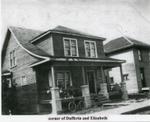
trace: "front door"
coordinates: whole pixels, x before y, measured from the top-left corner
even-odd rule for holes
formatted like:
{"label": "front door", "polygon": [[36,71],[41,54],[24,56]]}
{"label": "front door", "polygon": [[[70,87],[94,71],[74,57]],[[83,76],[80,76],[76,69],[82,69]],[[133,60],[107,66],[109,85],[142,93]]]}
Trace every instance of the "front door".
{"label": "front door", "polygon": [[96,93],[95,86],[95,76],[94,71],[88,71],[87,74],[87,81],[88,79],[90,93]]}

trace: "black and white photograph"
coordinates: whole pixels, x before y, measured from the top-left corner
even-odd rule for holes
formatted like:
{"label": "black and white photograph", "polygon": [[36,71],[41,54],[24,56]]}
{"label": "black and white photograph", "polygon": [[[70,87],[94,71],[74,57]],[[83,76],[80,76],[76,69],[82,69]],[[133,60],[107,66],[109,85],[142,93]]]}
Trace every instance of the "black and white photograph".
{"label": "black and white photograph", "polygon": [[[54,120],[77,120],[81,121],[88,120],[111,121],[114,115],[121,117],[132,117],[137,114],[137,122],[141,116],[142,122],[150,120],[150,34],[150,0],[1,0],[1,54],[1,117],[9,117],[33,115],[38,115],[38,117],[46,116],[47,121]],[[126,118],[125,120],[130,120]]]}

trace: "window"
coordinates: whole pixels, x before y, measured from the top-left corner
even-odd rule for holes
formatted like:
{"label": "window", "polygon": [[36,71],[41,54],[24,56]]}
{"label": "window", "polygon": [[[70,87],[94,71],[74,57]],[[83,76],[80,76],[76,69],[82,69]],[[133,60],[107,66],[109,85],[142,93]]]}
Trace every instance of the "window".
{"label": "window", "polygon": [[94,41],[85,41],[85,53],[86,57],[95,58],[97,57],[96,44],[96,42]]}
{"label": "window", "polygon": [[142,87],[146,87],[146,84],[144,72],[144,68],[140,68],[140,75],[141,79]]}
{"label": "window", "polygon": [[57,72],[56,75],[57,86],[61,89],[66,89],[71,86],[72,86],[72,84],[71,77],[69,72]]}
{"label": "window", "polygon": [[27,80],[26,77],[27,76],[22,76],[22,85],[25,85]]}
{"label": "window", "polygon": [[77,44],[77,40],[76,39],[68,38],[64,38],[64,55],[66,56],[70,56],[77,57],[78,55]]}
{"label": "window", "polygon": [[142,61],[142,55],[140,50],[138,50],[138,57],[139,61]]}
{"label": "window", "polygon": [[12,82],[10,78],[7,78],[6,81],[8,85],[8,88],[11,88],[12,86]]}
{"label": "window", "polygon": [[129,80],[128,76],[130,75],[128,74],[124,74],[123,77],[124,81],[125,81]]}
{"label": "window", "polygon": [[10,52],[10,66],[11,68],[16,66],[16,51],[14,50]]}

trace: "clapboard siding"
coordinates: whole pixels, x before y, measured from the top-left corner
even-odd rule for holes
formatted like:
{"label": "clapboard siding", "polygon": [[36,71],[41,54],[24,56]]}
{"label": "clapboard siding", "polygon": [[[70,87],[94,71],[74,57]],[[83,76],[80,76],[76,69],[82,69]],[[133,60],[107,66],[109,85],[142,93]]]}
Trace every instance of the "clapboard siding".
{"label": "clapboard siding", "polygon": [[85,57],[85,53],[84,40],[86,40],[95,41],[96,43],[97,49],[97,53],[99,58],[104,57],[105,53],[104,55],[103,44],[102,40],[91,39],[79,37],[70,35],[69,37],[69,35],[57,34],[52,34],[53,42],[54,50],[54,54],[55,56],[59,56],[63,57],[64,55],[64,50],[63,37],[72,38],[77,39],[78,48],[79,56],[80,57]]}
{"label": "clapboard siding", "polygon": [[134,48],[134,56],[136,68],[136,74],[137,76],[139,89],[143,88],[142,87],[142,84],[140,74],[140,68],[144,68],[145,78],[146,83],[149,88],[150,86],[150,74],[149,76],[150,72],[150,61],[149,57],[148,53],[149,55],[149,50],[147,49],[142,49],[144,48],[140,49],[141,51],[142,57],[142,61],[139,61],[138,56],[138,48]]}
{"label": "clapboard siding", "polygon": [[[23,49],[17,43],[15,39],[12,35],[10,35],[10,39],[7,46],[5,56],[2,58],[4,58],[4,62],[2,66],[2,68],[5,72],[5,70],[13,72],[12,73],[12,78],[13,84],[16,84],[17,90],[17,101],[19,101],[18,107],[18,109],[20,109],[22,108],[22,110],[20,110],[23,114],[23,112],[27,112],[27,107],[29,111],[31,109],[35,109],[30,111],[31,113],[31,111],[35,112],[36,111],[35,106],[38,105],[34,103],[37,103],[37,97],[36,82],[35,71],[33,71],[33,69],[29,67],[29,65],[37,60],[36,58],[30,55]],[[10,54],[11,51],[15,49],[16,50],[16,54],[17,64],[14,68],[10,68],[9,64],[10,60],[9,58]],[[26,82],[22,82],[22,76],[25,76],[26,78]],[[31,103],[29,106],[29,102]],[[19,106],[23,106],[21,107],[19,107]],[[21,105],[22,104],[24,105]],[[34,108],[33,107],[34,105]]]}

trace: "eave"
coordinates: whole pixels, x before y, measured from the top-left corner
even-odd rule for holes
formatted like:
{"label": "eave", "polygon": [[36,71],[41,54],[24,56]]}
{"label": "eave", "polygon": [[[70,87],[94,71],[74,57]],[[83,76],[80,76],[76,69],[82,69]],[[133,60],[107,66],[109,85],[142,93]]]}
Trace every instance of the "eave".
{"label": "eave", "polygon": [[91,63],[89,62],[94,63],[118,63],[119,64],[127,62],[124,60],[110,59],[105,60],[107,59],[91,59],[87,58],[89,59],[85,58],[64,58],[52,57],[48,60],[43,60],[32,64],[28,67],[34,67],[45,63],[50,61],[51,62],[87,62]]}
{"label": "eave", "polygon": [[45,36],[52,33],[61,34],[69,35],[74,36],[80,37],[84,38],[95,39],[103,41],[107,39],[105,38],[93,36],[83,35],[71,33],[64,32],[58,31],[50,30],[40,35],[34,39],[29,42],[33,43]]}

